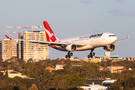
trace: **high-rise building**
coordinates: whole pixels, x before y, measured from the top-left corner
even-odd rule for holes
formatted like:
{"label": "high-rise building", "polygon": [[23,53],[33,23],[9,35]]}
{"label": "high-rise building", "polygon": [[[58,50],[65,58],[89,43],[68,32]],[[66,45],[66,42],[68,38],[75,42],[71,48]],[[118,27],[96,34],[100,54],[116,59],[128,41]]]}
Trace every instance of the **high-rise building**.
{"label": "high-rise building", "polygon": [[[45,60],[48,56],[48,50],[46,45],[42,44],[32,43],[23,41],[19,41],[18,44],[18,58],[20,59],[24,59],[22,60],[29,61],[27,60],[31,59],[35,61],[41,60]],[[45,31],[22,31],[24,32],[20,32],[18,35],[19,40],[20,39],[29,40],[33,40],[46,41],[46,38]]]}
{"label": "high-rise building", "polygon": [[6,39],[1,39],[0,42],[0,58],[1,56],[3,60],[11,59],[13,57],[17,57],[17,44],[16,40],[12,39],[14,40]]}

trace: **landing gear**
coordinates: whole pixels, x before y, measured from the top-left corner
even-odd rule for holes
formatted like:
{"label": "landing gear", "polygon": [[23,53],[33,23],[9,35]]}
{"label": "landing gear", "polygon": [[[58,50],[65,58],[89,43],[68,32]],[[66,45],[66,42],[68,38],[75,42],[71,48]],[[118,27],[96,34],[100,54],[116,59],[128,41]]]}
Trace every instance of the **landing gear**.
{"label": "landing gear", "polygon": [[93,52],[94,50],[93,48],[90,53],[87,57],[89,58],[93,58],[94,55],[95,57],[95,53]]}
{"label": "landing gear", "polygon": [[71,56],[74,56],[72,55],[74,54],[69,51],[65,57],[66,58],[71,58]]}

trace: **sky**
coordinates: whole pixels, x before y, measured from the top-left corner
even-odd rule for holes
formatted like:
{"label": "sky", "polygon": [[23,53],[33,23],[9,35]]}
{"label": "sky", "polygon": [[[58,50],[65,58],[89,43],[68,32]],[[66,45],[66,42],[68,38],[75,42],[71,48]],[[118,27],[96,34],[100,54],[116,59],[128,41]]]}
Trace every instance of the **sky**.
{"label": "sky", "polygon": [[[111,52],[111,55],[117,55],[120,57],[135,57],[134,53],[135,49],[135,35],[134,37],[135,31],[135,0],[0,0],[0,26],[37,26],[41,25],[43,27],[39,30],[44,30],[43,23],[43,21],[47,21],[51,27],[56,36],[60,39],[62,39],[80,36],[87,35],[96,34],[94,33],[108,32],[113,33],[117,36],[118,40],[126,38],[128,34],[130,38],[130,40],[122,42],[116,43],[115,42],[116,47],[115,51]],[[4,39],[6,34],[11,37],[14,38],[18,38],[17,34],[6,33],[6,31],[25,31],[25,29],[18,29],[0,28],[0,39]],[[64,52],[53,49],[49,47],[48,46],[49,52],[49,57],[50,59],[54,59],[64,57],[67,53],[68,52]],[[81,59],[86,58],[90,51],[90,50],[86,51],[81,51],[73,52],[73,57],[77,57]],[[104,55],[105,50],[101,47],[97,48],[93,51],[98,55]]]}

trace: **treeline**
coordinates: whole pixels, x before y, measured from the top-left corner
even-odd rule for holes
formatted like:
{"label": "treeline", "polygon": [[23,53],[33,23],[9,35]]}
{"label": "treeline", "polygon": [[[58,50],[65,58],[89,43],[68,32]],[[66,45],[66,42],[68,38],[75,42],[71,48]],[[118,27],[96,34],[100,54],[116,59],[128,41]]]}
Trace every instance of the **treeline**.
{"label": "treeline", "polygon": [[[131,62],[120,62],[112,63],[108,61],[109,62],[104,63],[104,62],[96,64],[92,63],[88,63],[81,61],[73,61],[60,59],[52,60],[49,59],[45,60],[41,60],[38,62],[26,62],[22,60],[18,60],[12,61],[13,60],[8,60],[4,62],[0,59],[0,66],[7,67],[8,69],[12,69],[28,76],[35,79],[24,79],[17,77],[16,77],[12,79],[7,77],[7,75],[2,75],[4,74],[0,73],[0,90],[81,90],[75,87],[85,85],[85,80],[88,79],[99,79],[110,78],[117,79],[117,83],[116,81],[109,89],[110,90],[119,90],[123,89],[127,90],[127,89],[135,87],[135,85],[134,84],[130,85],[132,83],[127,83],[132,81],[133,84],[134,82],[133,83],[134,78],[134,70],[130,71],[129,70],[125,71],[120,74],[111,74],[109,70],[108,69],[101,71],[99,69],[99,65],[104,66],[111,65],[120,64],[120,65],[128,63],[129,65],[134,66],[131,64],[134,64],[135,62],[129,63]],[[52,73],[45,69],[47,66],[55,68],[56,64],[62,63],[63,61],[65,65],[63,70],[58,70]],[[76,64],[77,63],[83,65],[81,66],[72,66],[72,64]],[[117,89],[114,89],[114,87],[117,87]]]}
{"label": "treeline", "polygon": [[[42,60],[38,62],[32,62],[34,63],[28,62],[26,63],[25,61],[21,60],[17,60],[13,62],[8,60],[9,61],[2,62],[0,63],[2,67],[7,67],[10,69],[14,69],[15,71],[22,72],[20,73],[27,75],[28,77],[35,78],[33,79],[24,79],[17,77],[13,78],[13,79],[6,77],[8,76],[3,76],[1,73],[0,84],[0,90],[4,90],[4,88],[7,90],[80,90],[76,88],[76,87],[80,86],[85,85],[85,80],[88,79],[97,79],[102,77],[106,77],[107,75],[108,74],[103,75],[104,71],[103,74],[101,71],[100,73],[99,67],[97,64],[91,63],[88,64],[88,63],[82,61],[76,62],[78,61],[72,62],[69,60],[62,60],[58,59],[54,60],[49,60],[50,59],[46,60]],[[52,73],[45,69],[45,68],[49,66],[55,68],[56,64],[62,63],[63,61],[65,65],[63,70],[58,70]],[[72,66],[72,64],[74,64],[77,63],[82,64],[82,66]],[[31,88],[35,88],[36,89],[31,89]],[[111,73],[108,71],[107,71],[107,72]],[[102,75],[100,74],[102,73]],[[110,73],[109,75],[111,75]]]}
{"label": "treeline", "polygon": [[117,75],[117,81],[110,86],[109,90],[135,90],[135,69],[131,70],[128,70],[124,71],[121,73]]}
{"label": "treeline", "polygon": [[112,62],[112,60],[108,60],[107,62],[101,62],[97,64],[100,65],[104,67],[110,66],[113,65],[120,65],[125,67],[126,68],[135,68],[135,61],[121,60],[122,61]]}

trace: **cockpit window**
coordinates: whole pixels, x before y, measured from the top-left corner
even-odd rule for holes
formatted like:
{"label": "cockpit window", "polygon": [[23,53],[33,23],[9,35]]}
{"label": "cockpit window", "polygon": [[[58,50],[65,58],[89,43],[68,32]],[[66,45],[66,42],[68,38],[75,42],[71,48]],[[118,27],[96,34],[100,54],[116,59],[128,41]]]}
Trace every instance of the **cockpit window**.
{"label": "cockpit window", "polygon": [[109,37],[113,37],[117,35],[109,35]]}

